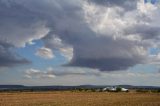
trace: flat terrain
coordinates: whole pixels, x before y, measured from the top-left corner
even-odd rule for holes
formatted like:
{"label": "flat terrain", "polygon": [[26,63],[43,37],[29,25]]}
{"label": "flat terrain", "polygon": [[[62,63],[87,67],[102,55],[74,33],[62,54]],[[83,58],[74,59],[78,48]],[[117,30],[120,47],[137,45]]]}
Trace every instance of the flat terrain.
{"label": "flat terrain", "polygon": [[65,92],[32,92],[14,93],[0,93],[0,106],[160,106],[160,94],[152,93],[115,93],[97,92],[71,92],[67,91]]}

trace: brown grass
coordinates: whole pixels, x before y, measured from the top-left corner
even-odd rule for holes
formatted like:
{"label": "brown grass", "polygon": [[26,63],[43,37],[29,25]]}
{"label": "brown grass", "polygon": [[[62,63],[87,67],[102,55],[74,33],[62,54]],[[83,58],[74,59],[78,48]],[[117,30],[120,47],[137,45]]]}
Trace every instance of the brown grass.
{"label": "brown grass", "polygon": [[0,93],[0,106],[160,106],[160,94],[148,93],[114,93],[96,92],[40,92],[34,93],[30,92],[26,93],[25,92],[21,93]]}

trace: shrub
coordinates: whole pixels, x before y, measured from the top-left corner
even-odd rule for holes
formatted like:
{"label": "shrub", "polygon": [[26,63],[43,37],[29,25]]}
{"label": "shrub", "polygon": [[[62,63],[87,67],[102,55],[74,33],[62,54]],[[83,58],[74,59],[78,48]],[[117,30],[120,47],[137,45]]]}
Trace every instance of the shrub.
{"label": "shrub", "polygon": [[148,92],[150,91],[146,90],[138,89],[138,90],[135,91],[138,92],[144,93]]}
{"label": "shrub", "polygon": [[117,87],[116,90],[116,92],[118,92],[122,91],[122,88],[121,87]]}

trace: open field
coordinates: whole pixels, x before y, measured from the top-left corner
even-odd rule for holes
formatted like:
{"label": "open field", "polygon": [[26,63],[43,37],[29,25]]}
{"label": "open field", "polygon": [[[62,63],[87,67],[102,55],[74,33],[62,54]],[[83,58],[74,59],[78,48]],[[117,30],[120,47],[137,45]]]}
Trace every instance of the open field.
{"label": "open field", "polygon": [[152,93],[114,93],[96,92],[71,92],[67,91],[65,92],[31,92],[13,93],[0,93],[0,106],[160,106],[160,94]]}

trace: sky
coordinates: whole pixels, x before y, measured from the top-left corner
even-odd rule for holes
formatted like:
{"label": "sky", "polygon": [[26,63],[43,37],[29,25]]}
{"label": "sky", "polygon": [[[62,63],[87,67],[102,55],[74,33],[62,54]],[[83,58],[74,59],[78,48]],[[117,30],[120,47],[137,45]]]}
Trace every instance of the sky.
{"label": "sky", "polygon": [[160,3],[155,0],[150,2],[145,0],[0,0],[0,85],[6,85],[13,84],[35,86],[42,85],[40,86],[51,85],[116,85],[120,84],[160,86],[160,23]]}

